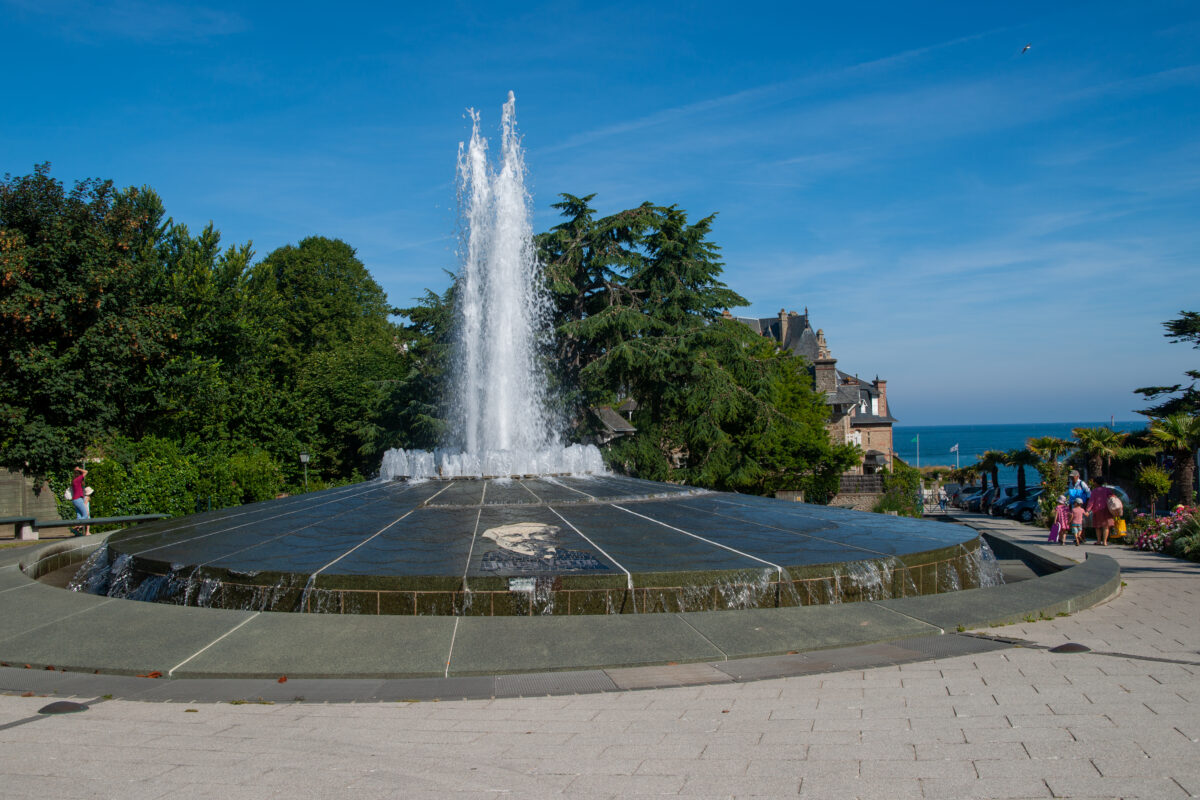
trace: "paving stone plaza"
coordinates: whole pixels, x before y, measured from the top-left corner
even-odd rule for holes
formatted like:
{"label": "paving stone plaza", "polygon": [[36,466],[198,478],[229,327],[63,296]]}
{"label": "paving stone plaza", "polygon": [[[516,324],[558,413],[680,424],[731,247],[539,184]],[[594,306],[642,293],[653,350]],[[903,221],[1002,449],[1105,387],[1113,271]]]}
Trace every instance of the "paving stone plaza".
{"label": "paving stone plaza", "polygon": [[[505,797],[678,795],[690,797],[1184,797],[1200,795],[1200,576],[1195,564],[1111,546],[1102,552],[1119,561],[1125,586],[1108,602],[1067,615],[970,632],[1008,639],[982,652],[864,668],[887,660],[886,645],[807,654],[818,671],[775,679],[739,680],[704,663],[625,671],[625,684],[666,688],[430,702],[408,697],[366,702],[320,702],[332,682],[293,680],[237,699],[153,702],[117,687],[111,699],[62,672],[6,668],[0,676],[0,771],[3,797],[242,798],[295,797]],[[970,523],[1038,544],[1038,530],[979,517]],[[87,704],[80,714],[38,714],[49,703],[64,698]],[[1086,645],[1092,652],[1054,654],[1049,648],[1071,642]],[[1100,548],[1052,548],[1074,560]],[[186,683],[123,678],[141,685]]]}

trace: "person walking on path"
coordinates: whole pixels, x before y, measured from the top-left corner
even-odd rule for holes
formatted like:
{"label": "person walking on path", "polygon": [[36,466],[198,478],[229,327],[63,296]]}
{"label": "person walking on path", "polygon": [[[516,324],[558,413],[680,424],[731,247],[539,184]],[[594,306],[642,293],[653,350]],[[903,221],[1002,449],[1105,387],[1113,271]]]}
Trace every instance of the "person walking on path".
{"label": "person walking on path", "polygon": [[1082,499],[1076,498],[1073,502],[1069,517],[1070,529],[1072,535],[1073,535],[1076,547],[1080,545],[1083,539],[1083,525],[1086,512],[1085,512]]}
{"label": "person walking on path", "polygon": [[1065,544],[1067,533],[1071,525],[1070,518],[1070,512],[1067,503],[1067,499],[1065,495],[1058,496],[1058,503],[1055,509],[1054,523],[1057,527],[1057,542],[1060,546]]}
{"label": "person walking on path", "polygon": [[[71,486],[71,500],[76,512],[76,520],[90,519],[90,512],[88,500],[88,492],[82,484],[88,472],[85,468],[78,466],[74,468],[75,474]],[[90,526],[85,526],[83,535],[90,535]],[[80,535],[78,528],[74,528],[76,535]]]}
{"label": "person walking on path", "polygon": [[1075,499],[1081,499],[1086,506],[1090,494],[1090,490],[1086,482],[1080,479],[1080,473],[1076,470],[1071,470],[1069,474],[1068,485],[1066,492],[1069,507],[1073,507]]}
{"label": "person walking on path", "polygon": [[1082,501],[1085,510],[1091,493],[1087,483],[1081,480],[1078,470],[1072,469],[1069,474],[1068,485],[1066,492],[1068,509],[1073,509],[1077,499]]}
{"label": "person walking on path", "polygon": [[938,504],[942,513],[945,513],[949,497],[944,487],[939,487],[938,496]]}
{"label": "person walking on path", "polygon": [[1086,508],[1090,515],[1091,523],[1096,533],[1096,543],[1101,546],[1107,546],[1109,536],[1115,523],[1114,512],[1115,508],[1120,506],[1120,501],[1111,488],[1107,486],[1104,477],[1095,475],[1096,488],[1092,490],[1086,503]]}

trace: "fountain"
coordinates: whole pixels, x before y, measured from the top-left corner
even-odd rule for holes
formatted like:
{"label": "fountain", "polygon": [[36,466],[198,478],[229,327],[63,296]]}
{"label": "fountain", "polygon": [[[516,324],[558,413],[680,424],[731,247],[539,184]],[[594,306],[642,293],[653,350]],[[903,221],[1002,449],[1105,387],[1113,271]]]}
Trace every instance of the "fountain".
{"label": "fountain", "polygon": [[524,163],[515,123],[515,102],[511,93],[504,107],[499,165],[492,167],[473,111],[471,139],[459,149],[458,168],[463,227],[458,280],[457,341],[449,439],[434,452],[391,450],[383,458],[379,480],[150,524],[113,534],[82,568],[71,588],[112,596],[177,604],[320,613],[470,615],[602,614],[695,611],[883,599],[970,588],[989,580],[990,551],[974,531],[956,526],[657,483],[608,474],[597,447],[565,443],[538,363],[550,338],[548,305],[533,247]]}
{"label": "fountain", "polygon": [[463,219],[456,313],[457,322],[450,437],[444,448],[435,452],[391,450],[384,454],[381,477],[441,478],[606,473],[599,449],[589,445],[563,445],[561,420],[549,409],[545,376],[538,363],[539,354],[551,340],[550,309],[534,247],[529,198],[524,186],[525,166],[515,121],[515,99],[511,91],[502,111],[501,153],[498,169],[488,163],[488,142],[480,134],[480,115],[472,110],[472,136],[466,145],[460,144],[458,161],[459,201]]}

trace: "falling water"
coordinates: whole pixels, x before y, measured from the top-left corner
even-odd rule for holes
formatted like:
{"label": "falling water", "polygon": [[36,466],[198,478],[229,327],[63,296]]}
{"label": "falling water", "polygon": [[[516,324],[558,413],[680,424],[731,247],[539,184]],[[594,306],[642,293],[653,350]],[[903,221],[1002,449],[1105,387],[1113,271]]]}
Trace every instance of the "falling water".
{"label": "falling water", "polygon": [[524,185],[525,165],[515,121],[515,99],[511,91],[503,107],[499,164],[493,167],[488,158],[488,141],[480,135],[480,115],[471,110],[472,131],[469,143],[460,144],[458,160],[459,204],[463,222],[457,283],[456,336],[449,435],[442,448],[433,452],[389,450],[381,465],[382,478],[578,474],[606,472],[599,450],[592,446],[563,446],[561,420],[550,409],[546,377],[538,359],[552,337],[550,305],[534,249],[529,196]]}

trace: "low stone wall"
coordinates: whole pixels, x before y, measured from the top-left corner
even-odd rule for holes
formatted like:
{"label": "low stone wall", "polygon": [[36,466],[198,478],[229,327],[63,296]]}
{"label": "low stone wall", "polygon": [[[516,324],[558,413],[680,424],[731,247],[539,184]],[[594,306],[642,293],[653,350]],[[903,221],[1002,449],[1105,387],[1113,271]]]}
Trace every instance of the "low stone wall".
{"label": "low stone wall", "polygon": [[[60,519],[53,494],[48,485],[44,484],[37,488],[32,481],[20,473],[0,468],[0,517],[29,516],[40,520],[51,519]],[[11,529],[14,537],[19,535],[19,531]],[[9,526],[2,526],[5,531],[10,530]]]}
{"label": "low stone wall", "polygon": [[838,507],[870,512],[880,500],[883,495],[876,493],[841,493],[836,496],[830,501],[829,505]]}

